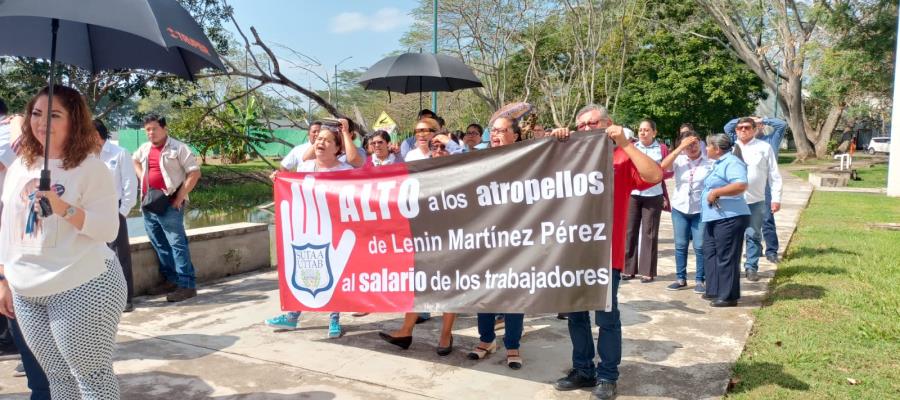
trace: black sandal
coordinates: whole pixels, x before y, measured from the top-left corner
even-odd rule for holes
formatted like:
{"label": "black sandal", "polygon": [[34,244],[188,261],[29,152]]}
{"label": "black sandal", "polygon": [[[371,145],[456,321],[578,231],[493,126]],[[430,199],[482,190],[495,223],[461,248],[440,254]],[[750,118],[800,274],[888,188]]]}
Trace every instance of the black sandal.
{"label": "black sandal", "polygon": [[[514,370],[518,370],[522,368],[523,364],[523,360],[520,355],[519,350],[507,350],[507,363],[508,367]],[[516,351],[517,355],[511,355],[509,351]]]}
{"label": "black sandal", "polygon": [[467,357],[471,360],[480,360],[485,358],[491,353],[496,351],[497,347],[496,342],[492,342],[487,348],[483,347],[480,345],[473,350],[472,352],[468,353]]}

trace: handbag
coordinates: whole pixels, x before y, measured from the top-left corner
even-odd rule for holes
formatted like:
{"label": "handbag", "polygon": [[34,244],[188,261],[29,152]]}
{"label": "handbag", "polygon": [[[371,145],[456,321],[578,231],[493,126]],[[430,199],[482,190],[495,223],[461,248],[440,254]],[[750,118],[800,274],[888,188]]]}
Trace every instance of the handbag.
{"label": "handbag", "polygon": [[[671,201],[670,201],[665,180],[668,174],[664,172],[663,180],[660,183],[662,188],[663,196],[663,205],[662,210],[667,212],[671,212]],[[668,153],[668,149],[666,145],[661,143],[661,151],[663,159],[667,158]]]}
{"label": "handbag", "polygon": [[171,203],[171,198],[159,189],[149,188],[142,198],[141,207],[143,211],[158,214],[163,214]]}

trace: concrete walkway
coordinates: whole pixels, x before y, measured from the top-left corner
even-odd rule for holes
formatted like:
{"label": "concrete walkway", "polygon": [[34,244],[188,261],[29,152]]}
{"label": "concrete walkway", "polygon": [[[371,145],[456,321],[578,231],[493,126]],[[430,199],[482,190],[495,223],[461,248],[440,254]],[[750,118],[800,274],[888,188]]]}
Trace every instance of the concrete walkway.
{"label": "concrete walkway", "polygon": [[[172,307],[160,299],[138,299],[137,310],[122,319],[115,365],[125,399],[170,400],[216,399],[220,400],[259,399],[589,399],[590,391],[556,392],[550,384],[570,369],[571,349],[565,321],[556,320],[555,315],[528,315],[522,350],[526,365],[519,372],[506,368],[503,350],[480,362],[467,360],[465,354],[478,343],[474,315],[460,315],[454,330],[456,350],[449,357],[438,357],[434,352],[440,325],[438,317],[417,327],[413,346],[404,352],[380,340],[375,332],[399,327],[401,314],[375,314],[356,319],[345,313],[342,319],[347,335],[337,340],[326,340],[327,314],[311,313],[303,316],[303,330],[276,334],[259,322],[278,312],[276,273],[270,272],[245,275],[203,288],[199,297]],[[737,308],[714,309],[690,290],[666,291],[665,287],[675,279],[671,219],[663,213],[658,280],[651,284],[628,281],[619,289],[624,341],[618,398],[717,398],[724,395],[733,364],[741,353],[753,322],[752,311],[760,305],[775,267],[762,259],[759,283],[742,282],[742,298]],[[784,173],[786,194],[777,221],[782,247],[786,246],[813,189],[790,173]],[[25,379],[11,377],[16,361],[4,361],[0,363],[0,396],[4,399],[27,399]],[[689,264],[689,282],[693,279],[693,260]]]}

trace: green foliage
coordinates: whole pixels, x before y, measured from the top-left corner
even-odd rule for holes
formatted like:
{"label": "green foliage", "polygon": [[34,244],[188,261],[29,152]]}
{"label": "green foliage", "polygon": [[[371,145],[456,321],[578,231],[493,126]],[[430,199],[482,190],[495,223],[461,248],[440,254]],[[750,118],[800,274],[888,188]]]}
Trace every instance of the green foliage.
{"label": "green foliage", "polygon": [[[78,89],[85,97],[96,117],[106,120],[108,125],[115,127],[129,123],[139,122],[133,112],[135,106],[132,100],[134,96],[147,96],[152,89],[164,94],[173,93],[181,93],[190,90],[196,84],[165,74],[137,74],[127,70],[105,71],[95,74],[72,66],[57,64],[57,81]],[[0,57],[0,98],[4,99],[13,111],[18,112],[22,110],[29,99],[47,84],[49,73],[49,61],[18,57]],[[220,54],[224,55],[228,53],[229,34],[223,25],[232,9],[219,0],[179,0],[204,29],[207,35]]]}
{"label": "green foliage", "polygon": [[824,26],[833,41],[821,42],[811,48],[813,59],[808,87],[810,100],[806,111],[815,119],[822,119],[832,104],[846,104],[854,111],[848,118],[879,118],[890,105],[891,93],[891,82],[893,78],[897,25],[897,3],[893,1],[877,0],[862,2],[837,2],[830,13],[819,10],[825,22]]}
{"label": "green foliage", "polygon": [[[758,101],[765,97],[761,80],[714,39],[725,40],[713,23],[679,7],[670,7],[676,12],[657,15],[661,25],[647,33],[642,39],[639,50],[629,60],[628,75],[618,108],[620,120],[633,123],[641,118],[652,118],[657,124],[659,135],[674,138],[681,123],[691,122],[699,133],[721,132],[725,123],[736,116],[752,114]],[[702,36],[673,33],[667,25],[683,26]]]}

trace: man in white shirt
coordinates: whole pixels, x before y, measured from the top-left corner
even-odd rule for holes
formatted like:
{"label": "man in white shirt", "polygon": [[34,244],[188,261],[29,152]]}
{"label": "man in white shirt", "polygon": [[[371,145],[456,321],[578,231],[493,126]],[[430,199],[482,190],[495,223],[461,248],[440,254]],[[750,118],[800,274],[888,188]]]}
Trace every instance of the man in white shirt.
{"label": "man in white shirt", "polygon": [[119,228],[116,240],[108,244],[111,249],[115,251],[121,265],[126,282],[128,291],[125,312],[133,312],[133,285],[132,262],[130,250],[130,244],[126,219],[131,209],[135,206],[137,199],[138,180],[129,152],[125,149],[109,141],[109,132],[105,125],[99,120],[94,120],[94,125],[103,143],[99,157],[113,174],[119,202]]}
{"label": "man in white shirt", "polygon": [[771,205],[770,209],[772,213],[779,211],[782,192],[782,179],[777,166],[777,158],[770,144],[756,138],[756,121],[752,118],[741,118],[736,125],[737,141],[743,159],[747,166],[748,187],[744,195],[751,212],[750,224],[745,232],[746,246],[746,260],[744,266],[747,280],[754,282],[758,280],[758,261],[762,253],[762,223],[767,214],[766,205],[766,188],[768,183],[771,189]]}

